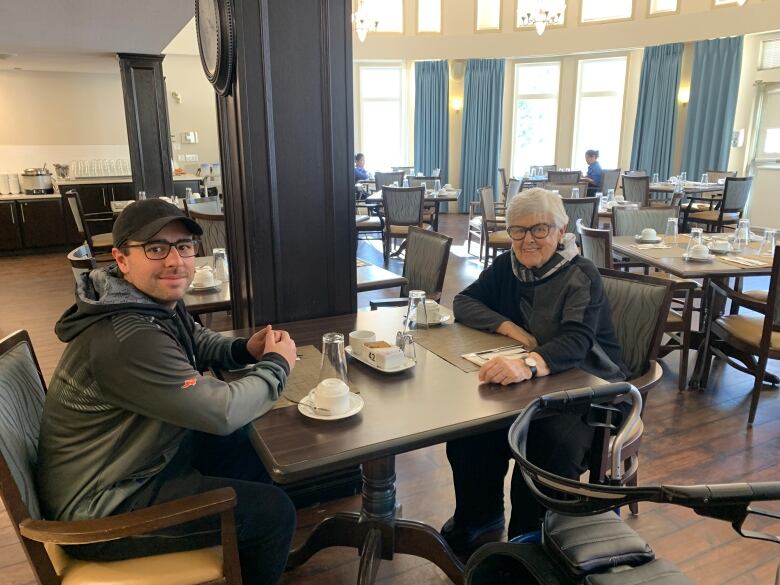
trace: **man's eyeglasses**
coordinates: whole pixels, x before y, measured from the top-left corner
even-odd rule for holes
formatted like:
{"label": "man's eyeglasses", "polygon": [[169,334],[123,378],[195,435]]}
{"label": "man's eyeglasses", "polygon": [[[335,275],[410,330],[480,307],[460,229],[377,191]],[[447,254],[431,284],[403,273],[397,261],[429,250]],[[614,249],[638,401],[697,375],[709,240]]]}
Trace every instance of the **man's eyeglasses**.
{"label": "man's eyeglasses", "polygon": [[518,241],[523,240],[529,231],[533,237],[537,239],[542,239],[548,236],[551,230],[556,227],[554,224],[540,223],[529,227],[521,226],[508,226],[507,231],[511,239]]}
{"label": "man's eyeglasses", "polygon": [[187,239],[174,242],[163,241],[165,240],[147,242],[142,244],[126,245],[127,248],[138,247],[142,247],[146,257],[151,260],[162,260],[168,257],[172,248],[176,248],[177,252],[181,258],[184,258],[196,256],[199,250],[200,241],[195,239]]}

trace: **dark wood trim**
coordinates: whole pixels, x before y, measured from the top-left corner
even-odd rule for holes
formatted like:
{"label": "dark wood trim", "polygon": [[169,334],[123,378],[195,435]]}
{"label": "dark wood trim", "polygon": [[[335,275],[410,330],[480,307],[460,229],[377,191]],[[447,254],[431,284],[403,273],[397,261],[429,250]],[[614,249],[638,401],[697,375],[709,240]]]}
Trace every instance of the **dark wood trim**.
{"label": "dark wood trim", "polygon": [[163,55],[151,55],[127,53],[117,53],[122,82],[134,192],[146,191],[149,196],[170,195],[174,193],[171,162],[170,132],[165,83],[162,67]]}

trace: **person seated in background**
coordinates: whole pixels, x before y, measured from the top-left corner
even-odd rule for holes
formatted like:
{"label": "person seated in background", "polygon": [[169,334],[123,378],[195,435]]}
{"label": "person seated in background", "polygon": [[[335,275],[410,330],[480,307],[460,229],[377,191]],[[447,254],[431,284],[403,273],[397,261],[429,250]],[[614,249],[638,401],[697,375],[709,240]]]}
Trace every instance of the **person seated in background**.
{"label": "person seated in background", "polygon": [[599,150],[586,150],[585,157],[588,166],[587,175],[582,179],[588,183],[588,196],[596,195],[594,194],[601,190],[603,181],[602,169],[600,164],[597,160],[599,156]]}
{"label": "person seated in background", "polygon": [[358,181],[370,180],[373,178],[371,173],[365,169],[365,157],[363,153],[357,153],[355,156],[355,164],[354,168],[355,176],[355,180]]}
{"label": "person seated in background", "polygon": [[[598,270],[592,262],[578,255],[574,235],[565,233],[568,219],[560,197],[551,191],[535,188],[514,196],[506,210],[507,230],[512,240],[512,248],[497,258],[475,281],[454,298],[455,320],[473,328],[502,334],[527,347],[531,353],[524,359],[496,357],[484,364],[479,371],[480,383],[507,385],[557,373],[576,367],[610,381],[624,380],[627,373],[611,320],[609,306]],[[443,526],[441,533],[455,552],[467,555],[487,540],[495,539],[504,526],[504,480],[511,455],[507,440],[508,423],[505,428],[447,442],[446,450],[453,474],[456,505],[454,514]],[[533,421],[528,441],[528,458],[534,464],[565,477],[577,479],[587,467],[594,429],[575,414]],[[508,532],[509,538],[539,529],[544,511],[527,488],[520,472],[516,467],[511,482],[511,516]]]}
{"label": "person seated in background", "polygon": [[[40,432],[36,482],[43,512],[46,519],[67,521],[99,518],[135,510],[222,487],[232,487],[237,495],[235,513],[241,569],[244,583],[276,584],[285,566],[296,518],[294,506],[285,493],[273,485],[249,440],[248,424],[274,406],[296,361],[296,346],[287,333],[267,327],[248,339],[226,337],[197,325],[181,301],[194,277],[201,227],[172,204],[154,198],[134,203],[120,214],[113,228],[115,264],[85,273],[77,287],[76,302],[56,323],[55,334],[67,345],[55,371],[46,397]],[[70,555],[83,560],[109,561],[216,546],[221,543],[220,518],[212,516],[140,536],[99,543],[65,547]],[[242,378],[229,383],[201,373],[211,366],[234,369],[253,364]]]}

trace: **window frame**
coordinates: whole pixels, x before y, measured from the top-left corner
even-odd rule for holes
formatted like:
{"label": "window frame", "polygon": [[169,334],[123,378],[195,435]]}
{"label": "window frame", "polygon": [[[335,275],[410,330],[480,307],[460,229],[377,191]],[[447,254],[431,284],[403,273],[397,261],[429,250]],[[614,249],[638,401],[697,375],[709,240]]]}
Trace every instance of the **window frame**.
{"label": "window frame", "polygon": [[[578,168],[578,152],[580,103],[582,95],[581,89],[582,79],[581,67],[583,62],[590,61],[600,61],[620,59],[624,59],[624,82],[622,90],[622,106],[620,110],[620,126],[617,153],[617,159],[615,168],[619,168],[620,164],[620,158],[622,153],[626,106],[626,97],[628,88],[629,76],[629,64],[630,54],[623,52],[615,54],[592,57],[584,56],[577,60],[577,77],[575,95],[575,102],[573,126],[571,161],[570,168]],[[612,92],[600,91],[602,92],[587,92],[586,97],[604,97],[612,95]],[[584,156],[584,152],[579,153],[580,157]]]}
{"label": "window frame", "polygon": [[[521,0],[515,0],[513,18],[513,32],[526,32],[531,31],[536,32],[534,25],[518,26],[518,14]],[[547,25],[545,30],[553,30],[566,28],[569,21],[569,7],[572,1],[566,2],[566,3],[563,13],[564,22],[560,24]]]}
{"label": "window frame", "polygon": [[653,11],[653,5],[656,0],[647,0],[647,9],[646,18],[652,18],[661,17],[680,14],[682,0],[676,0],[676,6],[675,10]]}
{"label": "window frame", "polygon": [[512,94],[512,130],[510,142],[510,149],[509,168],[510,174],[513,174],[513,167],[515,155],[515,143],[517,124],[516,112],[517,110],[517,101],[521,95],[532,95],[538,99],[551,94],[521,94],[517,93],[517,87],[518,71],[521,66],[526,65],[558,64],[558,83],[557,92],[555,96],[557,102],[554,139],[553,160],[554,164],[556,157],[559,144],[559,135],[562,103],[561,94],[563,83],[563,71],[564,67],[563,58],[556,59],[524,60],[517,60],[512,62],[514,76]]}
{"label": "window frame", "polygon": [[589,26],[594,25],[615,23],[631,21],[635,19],[636,12],[634,4],[634,0],[630,0],[631,12],[628,17],[621,17],[593,20],[584,20],[584,3],[590,0],[580,0],[580,5],[579,26]]}
{"label": "window frame", "polygon": [[416,0],[415,21],[415,34],[419,36],[434,36],[443,34],[443,23],[444,17],[443,12],[444,8],[444,4],[443,0],[435,0],[439,2],[439,31],[420,31],[419,27],[420,25],[420,4],[422,0]]}
{"label": "window frame", "polygon": [[480,0],[474,0],[474,30],[475,34],[493,34],[502,32],[503,28],[503,0],[498,0],[499,9],[498,28],[492,28],[478,29],[479,21],[478,17],[479,11],[479,4]]}
{"label": "window frame", "polygon": [[[408,135],[412,124],[409,119],[411,104],[413,99],[409,94],[410,79],[408,62],[401,60],[361,60],[353,62],[353,80],[353,99],[355,112],[354,125],[354,146],[355,152],[365,152],[365,146],[362,142],[363,136],[363,100],[361,89],[360,69],[363,67],[372,68],[398,69],[400,73],[399,98],[400,106],[400,160],[409,161],[413,156],[413,145],[404,137]],[[369,98],[369,101],[392,101],[387,99]]]}

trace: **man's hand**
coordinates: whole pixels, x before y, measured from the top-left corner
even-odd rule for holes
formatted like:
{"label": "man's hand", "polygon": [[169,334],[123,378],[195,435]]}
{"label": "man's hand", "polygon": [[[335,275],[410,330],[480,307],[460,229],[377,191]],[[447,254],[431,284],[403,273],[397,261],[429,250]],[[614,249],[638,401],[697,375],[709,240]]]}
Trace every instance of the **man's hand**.
{"label": "man's hand", "polygon": [[[490,360],[481,367],[479,373],[479,378],[480,382],[495,384],[507,385],[524,381],[532,378],[532,372],[523,359],[499,356]],[[550,371],[544,359],[535,352],[528,355],[536,361],[537,377],[549,375]]]}
{"label": "man's hand", "polygon": [[247,350],[256,360],[260,360],[263,354],[267,352],[265,348],[266,344],[266,338],[269,333],[272,335],[275,341],[279,341],[281,337],[281,331],[272,330],[271,325],[267,325],[267,326],[253,335],[247,342]]}
{"label": "man's hand", "polygon": [[508,320],[501,323],[496,332],[500,334],[511,338],[519,342],[529,349],[534,349],[539,345],[535,337],[516,324]]}
{"label": "man's hand", "polygon": [[296,364],[297,352],[295,343],[286,331],[272,331],[268,325],[268,332],[265,337],[265,353],[276,353],[282,356],[288,363],[291,372]]}

